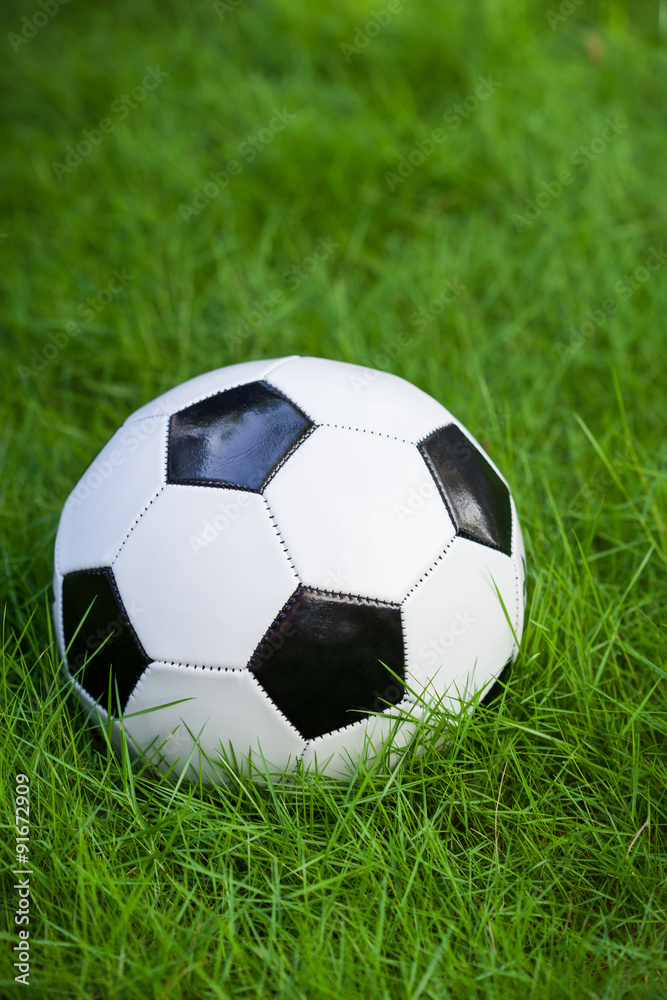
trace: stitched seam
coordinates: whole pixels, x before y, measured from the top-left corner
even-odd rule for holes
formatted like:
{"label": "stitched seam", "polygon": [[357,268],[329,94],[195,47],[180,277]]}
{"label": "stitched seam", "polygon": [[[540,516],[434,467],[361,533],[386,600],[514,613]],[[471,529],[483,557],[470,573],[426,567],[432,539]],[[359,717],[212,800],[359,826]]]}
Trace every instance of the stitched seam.
{"label": "stitched seam", "polygon": [[260,495],[266,507],[271,524],[282,547],[285,553],[290,566],[295,576],[299,582],[301,582],[300,578],[290,554],[285,541],[282,536],[278,527],[276,518],[272,511],[267,499],[265,495]]}
{"label": "stitched seam", "polygon": [[147,666],[152,661],[146,652],[130,619],[126,609],[111,567],[99,567],[91,569],[84,569],[73,571],[65,575],[63,579],[79,576],[86,576],[91,575],[104,576],[109,584],[121,618],[124,627],[128,629],[130,635],[140,654],[144,659]]}
{"label": "stitched seam", "polygon": [[261,654],[262,650],[270,640],[274,631],[301,595],[303,590],[300,583],[295,591],[283,606],[278,614],[271,623],[260,640],[248,661],[247,667],[254,674],[254,667],[257,660]]}
{"label": "stitched seam", "polygon": [[123,716],[130,710],[131,714],[130,704],[136,697],[139,690],[143,684],[147,674],[149,671],[152,664],[149,662],[137,681],[128,698],[123,711]]}
{"label": "stitched seam", "polygon": [[[218,388],[199,397],[196,397],[181,405],[176,410],[166,409],[157,414],[159,416],[166,416],[170,422],[171,417],[182,410],[188,408],[229,390],[241,387],[256,382],[264,381],[268,374],[276,370],[283,365],[291,361],[298,360],[298,356],[294,356],[280,361],[266,372],[259,377],[254,377],[237,382],[231,385],[227,385],[222,388]],[[140,418],[135,422],[146,419],[151,419],[153,415]],[[276,386],[271,387],[280,392],[282,392]],[[132,415],[127,418],[126,422],[132,419]],[[174,390],[181,386],[174,386]],[[211,373],[202,373],[203,376]],[[167,390],[168,393],[173,390]]]}
{"label": "stitched seam", "polygon": [[[287,724],[294,733],[298,736],[301,741],[305,738],[302,735],[272,700],[259,683],[255,675],[246,668],[221,668],[202,666],[186,663],[160,660],[162,661],[153,661],[156,665],[160,664],[175,667],[181,670],[196,670],[211,671],[216,670],[219,672],[231,674],[247,674],[251,679],[253,686]],[[147,671],[144,671],[140,680],[133,691],[134,695]],[[187,724],[185,720],[179,716],[182,723]]]}
{"label": "stitched seam", "polygon": [[[515,634],[518,638],[519,620],[519,579],[517,555],[516,550],[513,555],[513,560],[515,572],[515,603],[514,628]],[[512,529],[511,538],[513,538],[515,526],[518,530],[518,517],[515,516],[513,505],[511,505]],[[512,659],[518,654],[519,647],[513,636],[513,650]]]}
{"label": "stitched seam", "polygon": [[269,375],[288,364],[300,360],[302,356],[297,355],[295,356],[291,356],[287,358],[278,360],[275,365],[271,368],[263,375],[262,379],[266,379]]}
{"label": "stitched seam", "polygon": [[294,771],[298,770],[299,765],[303,765],[303,760],[307,751],[309,747],[312,742],[312,739],[305,740],[306,741],[293,770]]}
{"label": "stitched seam", "polygon": [[161,418],[166,418],[168,423],[171,414],[166,410],[159,410],[153,414],[149,414],[145,416],[133,419],[133,414],[130,414],[118,429],[121,430],[127,426],[130,421],[131,423],[131,427],[149,421],[159,420]]}
{"label": "stitched seam", "polygon": [[409,694],[407,686],[409,682],[409,665],[410,661],[407,624],[405,620],[405,611],[402,604],[399,610],[400,612],[401,627],[403,639],[404,655],[404,697]]}
{"label": "stitched seam", "polygon": [[401,602],[392,602],[365,596],[357,595],[343,592],[310,587],[304,589],[328,597],[339,598],[354,604],[364,606],[372,606],[384,608],[389,608],[400,609]]}
{"label": "stitched seam", "polygon": [[416,442],[418,448],[422,452],[422,446],[436,434],[443,430],[444,430],[451,426],[456,426],[460,431],[460,427],[453,420],[446,424],[443,424],[438,426]]}
{"label": "stitched seam", "polygon": [[450,506],[448,499],[445,492],[444,486],[436,469],[432,462],[429,454],[419,444],[418,450],[434,482],[443,502],[449,517],[457,533],[459,530],[459,525],[453,511]]}
{"label": "stitched seam", "polygon": [[303,735],[289,719],[284,714],[263,688],[254,673],[248,670],[248,675],[257,690],[265,700],[287,724],[292,731],[298,736],[302,742],[305,738]]}
{"label": "stitched seam", "polygon": [[150,658],[146,652],[131,622],[117,584],[113,570],[110,568],[104,572],[111,587],[114,598],[119,608],[124,625],[128,628],[130,634],[146,663],[150,662]]}
{"label": "stitched seam", "polygon": [[298,447],[312,432],[316,426],[312,418],[308,416],[297,402],[289,397],[279,388],[268,382],[264,378],[248,383],[243,383],[239,386],[233,387],[227,387],[183,408],[187,410],[208,399],[234,389],[256,384],[264,387],[270,390],[272,395],[277,395],[281,397],[303,416],[310,425],[300,433],[296,440],[279,460],[268,476],[258,488],[252,488],[230,483],[200,478],[194,479],[181,479],[173,480],[169,478],[169,453],[171,437],[171,427],[173,419],[182,411],[176,411],[169,419],[167,427],[165,479],[168,484],[197,485],[209,485],[234,489],[241,489],[257,493],[261,492]]}
{"label": "stitched seam", "polygon": [[430,576],[437,566],[445,557],[459,536],[456,533],[451,540],[447,544],[444,549],[433,562],[424,572],[414,585],[410,589],[401,602],[401,608],[408,599],[425,579]]}
{"label": "stitched seam", "polygon": [[[73,571],[61,576],[60,616],[61,634],[63,642],[63,659],[68,672],[72,676],[69,669],[68,656],[68,645],[66,641],[64,626],[64,611],[63,588],[64,581],[66,577],[86,575],[90,574],[97,575],[106,575],[106,568],[93,568],[88,570],[84,569]],[[82,691],[86,690],[80,685]],[[75,681],[76,685],[80,683]],[[88,692],[84,692],[89,696]]]}
{"label": "stitched seam", "polygon": [[379,712],[371,712],[365,715],[360,712],[359,717],[352,720],[345,725],[316,737],[310,738],[309,743],[314,744],[327,738],[348,731],[352,726],[367,727],[372,719],[378,719],[389,721],[397,717],[392,717],[388,714],[393,709],[397,709],[409,704],[413,704],[417,701],[406,691],[404,696],[398,703],[386,705],[386,708]]}
{"label": "stitched seam", "polygon": [[189,479],[169,480],[165,485],[177,487],[205,487],[231,490],[256,495],[260,495],[263,487],[254,488],[217,480],[199,479]]}
{"label": "stitched seam", "polygon": [[240,674],[246,671],[246,667],[235,668],[229,667],[222,667],[206,664],[201,664],[178,661],[171,661],[161,659],[151,661],[151,664],[168,666],[187,669],[213,672],[214,671],[233,674],[234,673]]}
{"label": "stitched seam", "polygon": [[[452,522],[458,534],[467,539],[505,554],[511,556],[512,544],[512,530],[510,530],[510,554],[498,543],[476,537],[467,529],[461,526],[452,509],[446,493],[444,484],[428,453],[423,446],[434,434],[451,426],[461,429],[457,424],[451,423],[437,429],[419,442],[417,447],[434,481]],[[473,449],[478,452],[483,461],[487,462],[492,472],[498,474],[489,461],[489,458],[484,450],[480,450],[466,433],[463,435]],[[507,489],[510,496],[511,492],[507,484],[499,474],[500,480]]]}
{"label": "stitched seam", "polygon": [[54,616],[56,626],[59,631],[63,659],[66,663],[65,651],[66,647],[64,629],[64,615],[62,590],[64,577],[60,570],[59,550],[60,544],[59,531],[56,538],[54,562],[56,573],[58,580],[58,592],[54,591],[55,601],[58,607],[58,614],[57,618]]}
{"label": "stitched seam", "polygon": [[288,460],[294,453],[313,433],[317,428],[318,425],[312,424],[297,440],[290,448],[271,472],[260,488],[259,492],[264,490],[274,478],[279,470],[285,465]]}
{"label": "stitched seam", "polygon": [[166,424],[163,443],[163,487],[169,482],[169,452],[171,428],[171,415],[166,419]]}
{"label": "stitched seam", "polygon": [[507,553],[505,549],[493,542],[487,540],[483,540],[464,528],[457,529],[457,534],[464,539],[489,548],[511,558],[511,553]]}
{"label": "stitched seam", "polygon": [[146,506],[142,510],[127,532],[123,540],[111,559],[111,568],[114,564],[118,559],[123,549],[131,534],[134,530],[150,507],[161,494],[164,490],[167,484],[163,484],[155,494],[151,498]]}
{"label": "stitched seam", "polygon": [[60,570],[60,546],[61,542],[60,537],[60,530],[58,530],[56,537],[54,551],[54,563],[57,574],[62,578],[62,574]]}
{"label": "stitched seam", "polygon": [[355,427],[333,423],[323,423],[318,426],[333,428],[367,434],[377,437],[385,438],[407,444],[412,446],[415,442],[414,441],[389,434],[385,434],[381,432],[371,430],[361,427]]}

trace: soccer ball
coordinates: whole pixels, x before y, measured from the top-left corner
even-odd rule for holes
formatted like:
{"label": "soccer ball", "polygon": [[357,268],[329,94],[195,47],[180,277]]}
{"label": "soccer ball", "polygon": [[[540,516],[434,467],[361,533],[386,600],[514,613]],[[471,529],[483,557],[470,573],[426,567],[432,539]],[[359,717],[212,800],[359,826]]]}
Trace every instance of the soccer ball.
{"label": "soccer ball", "polygon": [[517,652],[524,617],[525,556],[511,489],[477,442],[438,401],[392,374],[319,358],[290,357],[232,365],[204,374],[170,390],[129,417],[84,474],[63,508],[55,547],[54,616],[59,646],[79,697],[119,739],[121,719],[129,745],[161,768],[218,783],[234,768],[246,773],[283,773],[300,765],[343,778],[360,756],[372,755],[390,734],[395,747],[406,746],[431,701],[454,713],[476,693],[484,694]]}

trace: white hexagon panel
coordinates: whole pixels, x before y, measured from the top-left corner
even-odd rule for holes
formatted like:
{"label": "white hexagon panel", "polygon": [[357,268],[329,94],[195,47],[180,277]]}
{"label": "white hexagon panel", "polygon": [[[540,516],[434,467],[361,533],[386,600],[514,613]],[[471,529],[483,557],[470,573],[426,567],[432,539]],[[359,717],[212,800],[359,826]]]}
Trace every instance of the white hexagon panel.
{"label": "white hexagon panel", "polygon": [[[232,490],[168,484],[130,533],[111,567],[131,624],[150,659],[224,668],[244,668],[268,626],[294,591],[299,582],[275,530],[261,495]],[[163,539],[156,548],[155,538]]]}
{"label": "white hexagon panel", "polygon": [[[202,375],[164,394],[131,416],[89,469],[66,503],[58,532],[54,580],[57,633],[75,688],[86,705],[114,715],[117,741],[121,721],[133,747],[161,768],[208,781],[224,780],[230,769],[283,772],[300,764],[339,777],[389,735],[399,747],[411,738],[424,691],[456,711],[458,700],[487,688],[517,652],[525,601],[525,557],[516,510],[506,482],[464,427],[437,401],[398,377],[324,359],[294,357],[232,366]],[[399,721],[408,709],[413,720]]]}
{"label": "white hexagon panel", "polygon": [[417,447],[380,434],[329,426],[317,428],[268,484],[264,494],[300,577],[307,586],[323,590],[337,590],[398,604],[456,533],[454,524]]}

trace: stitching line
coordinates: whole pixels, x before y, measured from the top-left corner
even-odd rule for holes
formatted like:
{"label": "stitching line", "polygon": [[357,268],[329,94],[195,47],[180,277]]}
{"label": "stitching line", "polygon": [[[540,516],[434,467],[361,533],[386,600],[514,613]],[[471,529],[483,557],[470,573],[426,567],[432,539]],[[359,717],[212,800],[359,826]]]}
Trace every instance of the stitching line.
{"label": "stitching line", "polygon": [[373,435],[377,437],[381,437],[396,441],[410,445],[415,445],[414,441],[396,436],[362,428],[329,423],[324,423],[319,425],[320,426],[338,429]]}
{"label": "stitching line", "polygon": [[254,673],[254,667],[257,660],[261,654],[262,650],[270,640],[274,631],[279,624],[286,616],[300,596],[303,590],[300,583],[297,588],[290,598],[283,606],[278,614],[271,623],[260,640],[248,661],[247,665],[247,669]]}
{"label": "stitching line", "polygon": [[281,468],[285,465],[288,460],[295,452],[316,430],[318,425],[311,423],[310,428],[304,432],[290,448],[271,472],[260,488],[257,492],[263,491],[271,482]]}
{"label": "stitching line", "polygon": [[111,568],[119,557],[121,552],[132,533],[150,507],[161,494],[164,491],[166,484],[163,484],[159,489],[152,497],[143,509],[130,527],[123,540],[111,559]]}
{"label": "stitching line", "polygon": [[262,493],[261,498],[266,507],[271,524],[282,547],[285,553],[290,566],[295,576],[299,582],[301,582],[300,578],[285,542],[279,530],[276,517],[273,513],[266,497]]}
{"label": "stitching line", "polygon": [[[201,396],[191,399],[183,405],[179,405],[178,409],[174,410],[170,408],[161,410],[158,414],[152,414],[146,417],[139,418],[135,421],[132,420],[132,414],[126,419],[125,424],[131,421],[133,423],[156,416],[166,416],[170,420],[173,415],[181,410],[197,404],[223,392],[244,386],[254,382],[263,381],[267,375],[284,365],[292,361],[298,360],[299,356],[293,356],[279,360],[276,364],[263,374],[250,378],[246,378],[233,384],[224,386],[224,388],[218,388]],[[182,383],[173,387],[160,395],[166,395],[167,393],[179,388],[186,383]],[[211,372],[206,372],[194,377],[196,378],[211,374]],[[277,387],[273,386],[271,387],[277,390]],[[150,402],[146,404],[150,406]]]}
{"label": "stitching line", "polygon": [[417,582],[410,589],[403,599],[400,606],[402,607],[408,599],[425,579],[433,572],[437,566],[444,558],[452,547],[458,537],[458,533],[455,533],[452,539],[447,544],[444,549],[433,562],[424,572]]}

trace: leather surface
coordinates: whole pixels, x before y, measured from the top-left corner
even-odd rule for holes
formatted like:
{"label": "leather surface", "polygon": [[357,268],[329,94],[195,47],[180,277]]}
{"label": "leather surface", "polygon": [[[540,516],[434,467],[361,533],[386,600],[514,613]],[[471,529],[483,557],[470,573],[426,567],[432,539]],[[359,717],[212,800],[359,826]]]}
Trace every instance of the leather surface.
{"label": "leather surface", "polygon": [[515,630],[518,642],[521,641],[524,625],[524,619],[527,602],[527,569],[525,548],[515,503],[513,497],[511,498],[513,528],[512,537],[512,556],[518,577],[519,603]]}
{"label": "leather surface", "polygon": [[131,620],[151,659],[217,667],[244,668],[266,629],[299,583],[270,518],[264,500],[257,494],[203,486],[167,485],[128,537],[113,568]]}
{"label": "leather surface", "polygon": [[294,399],[316,424],[350,427],[415,443],[424,438],[434,430],[450,421],[450,414],[438,401],[407,381],[389,373],[342,362],[312,357],[300,357],[277,369],[265,378],[268,382],[282,390],[290,399]]}
{"label": "leather surface", "polygon": [[296,360],[297,356],[244,362],[215,369],[197,376],[175,386],[138,409],[126,419],[126,425],[148,416],[161,415],[169,416],[183,408],[221,391],[250,382],[262,380],[270,373],[284,365]]}
{"label": "leather surface", "polygon": [[[458,712],[457,695],[487,689],[517,649],[492,581],[496,582],[518,636],[521,632],[525,602],[523,544],[515,508],[501,474],[462,425],[437,402],[395,376],[321,359],[289,358],[229,366],[179,385],[130,417],[83,476],[60,520],[54,581],[58,642],[64,644],[93,598],[101,617],[79,642],[97,647],[111,624],[113,645],[107,660],[93,658],[85,680],[106,701],[109,674],[118,671],[126,714],[176,699],[180,705],[126,721],[141,744],[168,741],[163,766],[179,770],[200,730],[206,752],[233,745],[241,761],[261,748],[270,764],[284,770],[297,762],[344,777],[355,757],[394,731],[397,708],[362,717],[387,689],[377,660],[405,662],[407,685],[432,692]],[[194,440],[195,474],[233,474],[234,486],[167,483],[169,417],[189,410],[194,419],[181,421],[184,439]],[[306,588],[332,608],[326,613],[315,598],[293,603],[294,615],[276,620],[291,597]],[[110,565],[138,645],[121,614],[110,580]],[[415,727],[409,722],[393,735],[399,746],[409,741]],[[61,573],[87,569],[87,586],[72,575],[65,585]],[[219,401],[227,397],[226,419],[228,434],[221,433]],[[60,610],[65,589],[68,637],[62,635]],[[216,770],[203,763],[205,780],[221,780]],[[347,593],[375,600],[364,603],[339,597]],[[286,717],[287,712],[303,726],[308,739]],[[348,707],[362,709],[353,722]],[[294,617],[300,629],[286,634]],[[197,775],[197,754],[188,776]]]}
{"label": "leather surface", "polygon": [[435,480],[445,496],[459,533],[467,538],[511,554],[512,519],[509,490],[482,454],[455,424],[451,424],[436,431],[419,446]]}
{"label": "leather surface", "polygon": [[[175,765],[177,775],[193,750],[193,736],[198,737],[203,752],[215,762],[222,750],[231,758],[231,747],[240,770],[247,773],[251,754],[257,768],[263,769],[263,758],[269,769],[284,770],[295,766],[305,742],[266,697],[251,672],[214,670],[152,662],[127,706],[127,715],[149,708],[158,708],[147,714],[125,720],[126,731],[141,749],[161,746],[162,769]],[[187,776],[196,780],[200,767],[206,780],[218,781],[226,772],[207,762],[204,756],[195,751]]]}
{"label": "leather surface", "polygon": [[266,488],[264,494],[302,582],[311,588],[355,594],[398,603],[455,535],[455,527],[416,446],[375,435],[329,427],[318,427],[299,447]]}
{"label": "leather surface", "polygon": [[514,628],[519,614],[519,599],[514,561],[498,551],[458,536],[446,554],[408,597],[402,607],[407,649],[407,669],[410,682],[420,689],[429,684],[433,696],[446,698],[443,703],[447,708],[449,698],[453,712],[459,712],[458,697],[466,698],[496,677],[503,664],[514,655],[514,639],[494,585],[495,580]]}
{"label": "leather surface", "polygon": [[118,713],[115,690],[117,684],[121,711],[149,660],[137,639],[117,590],[111,569],[101,569],[97,571],[77,573],[64,577],[62,598],[65,644],[70,647],[67,659],[70,673],[76,678],[87,693],[105,709],[109,703],[109,687],[111,679],[111,704],[114,715]]}
{"label": "leather surface", "polygon": [[138,422],[131,428],[121,427],[88,467],[65,503],[60,520],[56,545],[58,570],[63,574],[81,569],[108,566],[133,523],[165,481],[165,463],[167,436],[167,418],[160,417]]}
{"label": "leather surface", "polygon": [[262,643],[250,664],[250,668],[275,704],[305,738],[313,738],[354,723],[371,712],[382,712],[402,699],[404,692],[403,683],[387,671],[387,666],[400,678],[404,678],[404,656],[400,612],[398,608],[364,603],[348,598],[322,594],[306,589],[296,595]]}
{"label": "leather surface", "polygon": [[[392,751],[388,763],[393,764],[396,758],[394,752],[406,746],[415,733],[416,723],[405,720],[405,713],[409,712],[416,720],[419,716],[419,710],[409,703],[406,699],[393,710],[388,710],[382,714],[370,716],[352,725],[309,741],[301,759],[303,768],[339,779],[348,780],[357,765],[357,758],[372,759],[378,748],[389,743]],[[402,715],[404,720],[397,724]]]}
{"label": "leather surface", "polygon": [[279,392],[262,382],[253,382],[210,397],[173,415],[170,420],[168,475],[169,482],[233,485],[258,492],[267,479],[292,447],[305,435],[312,425],[305,415]]}

